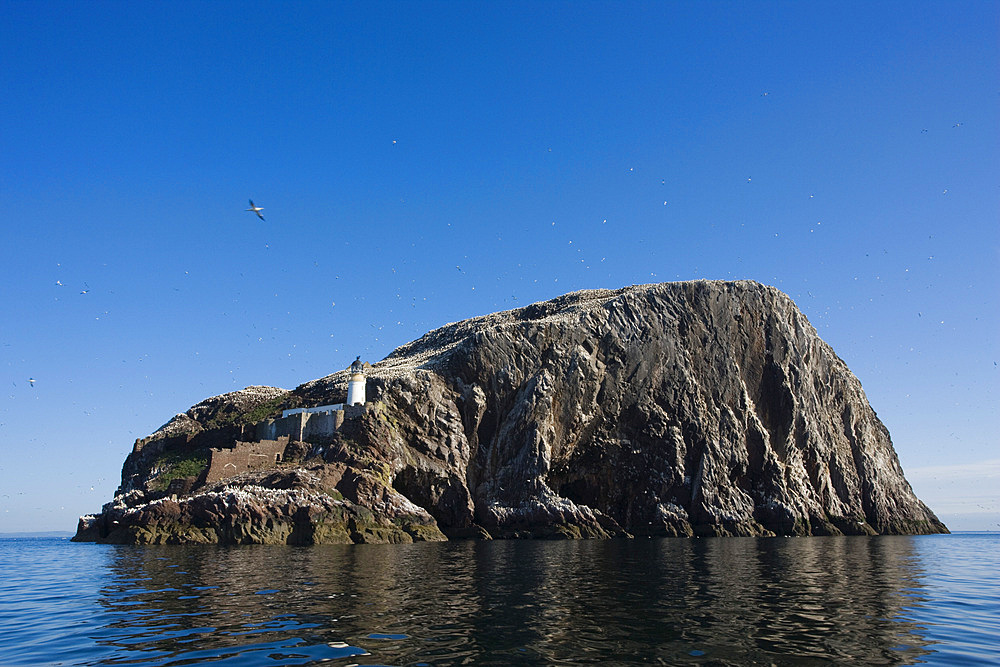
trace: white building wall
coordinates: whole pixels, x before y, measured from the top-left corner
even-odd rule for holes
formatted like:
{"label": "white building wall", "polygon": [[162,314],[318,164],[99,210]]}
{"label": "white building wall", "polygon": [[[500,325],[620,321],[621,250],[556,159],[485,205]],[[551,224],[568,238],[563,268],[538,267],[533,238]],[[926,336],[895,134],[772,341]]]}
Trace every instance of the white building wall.
{"label": "white building wall", "polygon": [[291,415],[305,413],[314,413],[329,412],[343,410],[345,404],[335,404],[333,405],[319,406],[311,408],[285,409],[282,413],[282,418],[285,418]]}
{"label": "white building wall", "polygon": [[365,378],[361,373],[357,373],[351,376],[348,387],[347,404],[349,406],[366,403],[365,392]]}

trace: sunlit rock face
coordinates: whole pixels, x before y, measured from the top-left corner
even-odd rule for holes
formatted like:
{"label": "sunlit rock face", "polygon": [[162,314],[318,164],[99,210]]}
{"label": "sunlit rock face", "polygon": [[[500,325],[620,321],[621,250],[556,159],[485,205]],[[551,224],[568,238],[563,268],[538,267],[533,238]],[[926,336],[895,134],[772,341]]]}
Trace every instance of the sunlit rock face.
{"label": "sunlit rock face", "polygon": [[[399,525],[401,515],[424,532],[409,531],[416,540],[439,529],[448,537],[602,537],[636,535],[807,535],[947,532],[945,527],[913,493],[902,472],[887,431],[869,405],[859,382],[784,293],[756,283],[696,281],[578,292],[526,307],[446,325],[399,349],[370,369],[365,414],[347,421],[332,442],[299,444],[291,462],[329,482],[311,487],[336,491],[389,525]],[[348,377],[344,370],[283,394],[257,389],[274,409],[342,402]],[[144,503],[153,495],[141,466],[129,465],[120,493],[142,488]],[[190,425],[200,417],[190,411],[170,432],[188,443],[207,436]],[[289,489],[287,462],[272,475]],[[345,486],[344,479],[362,480],[362,494]],[[183,493],[200,494],[196,481]]]}

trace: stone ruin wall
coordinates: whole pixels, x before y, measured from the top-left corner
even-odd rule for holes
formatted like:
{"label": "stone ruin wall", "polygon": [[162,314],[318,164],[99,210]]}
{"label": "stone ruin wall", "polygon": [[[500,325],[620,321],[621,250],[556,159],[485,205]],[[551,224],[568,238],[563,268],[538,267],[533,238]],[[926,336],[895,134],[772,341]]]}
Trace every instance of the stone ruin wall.
{"label": "stone ruin wall", "polygon": [[246,472],[273,467],[277,463],[281,461],[289,441],[289,437],[285,436],[274,440],[262,440],[255,442],[245,442],[237,441],[235,447],[231,449],[211,449],[209,453],[209,464],[204,480],[205,484],[216,482]]}
{"label": "stone ruin wall", "polygon": [[202,483],[209,484],[243,473],[272,467],[283,460],[289,442],[305,442],[318,444],[333,437],[347,419],[359,417],[366,411],[362,406],[347,406],[342,410],[294,414],[281,418],[264,420],[244,429],[244,437],[253,437],[254,441],[245,442],[237,440],[233,448],[212,448],[209,452],[209,464]]}
{"label": "stone ruin wall", "polygon": [[292,441],[299,441],[317,443],[330,439],[341,427],[346,419],[352,419],[364,413],[365,409],[363,406],[346,406],[341,410],[333,410],[322,412],[305,412],[293,414],[286,417],[265,420],[252,426],[252,437],[258,440],[273,440],[286,436]]}

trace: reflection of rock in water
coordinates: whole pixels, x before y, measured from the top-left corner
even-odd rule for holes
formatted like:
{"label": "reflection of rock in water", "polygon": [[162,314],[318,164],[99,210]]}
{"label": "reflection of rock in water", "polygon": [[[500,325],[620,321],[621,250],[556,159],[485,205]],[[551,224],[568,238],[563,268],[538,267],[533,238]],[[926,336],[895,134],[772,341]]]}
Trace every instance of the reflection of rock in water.
{"label": "reflection of rock in water", "polygon": [[623,664],[646,662],[686,663],[697,650],[715,664],[909,663],[926,653],[920,629],[900,618],[910,591],[921,587],[921,574],[910,537],[839,538],[795,539],[463,542],[361,547],[253,548],[155,547],[116,550],[108,565],[115,583],[104,589],[102,603],[117,616],[106,632],[121,655],[140,661],[154,651],[166,651],[178,660],[190,657],[195,645],[202,659],[225,654],[251,655],[263,646],[284,656],[285,664],[305,664],[287,656],[302,655],[312,660],[341,657],[364,648],[383,664],[476,662],[549,664],[560,661],[603,660]]}
{"label": "reflection of rock in water", "polygon": [[[708,606],[713,632],[726,631],[744,656],[764,660],[773,655],[796,656],[799,664],[855,661],[867,664],[902,661],[903,654],[893,648],[905,643],[899,637],[913,629],[893,620],[908,601],[902,591],[917,584],[912,552],[907,538],[884,538],[872,539],[832,538],[816,540],[714,541],[700,542],[708,575],[707,594],[714,599]],[[925,653],[915,649],[908,654],[908,659]],[[739,657],[731,651],[730,660]]]}

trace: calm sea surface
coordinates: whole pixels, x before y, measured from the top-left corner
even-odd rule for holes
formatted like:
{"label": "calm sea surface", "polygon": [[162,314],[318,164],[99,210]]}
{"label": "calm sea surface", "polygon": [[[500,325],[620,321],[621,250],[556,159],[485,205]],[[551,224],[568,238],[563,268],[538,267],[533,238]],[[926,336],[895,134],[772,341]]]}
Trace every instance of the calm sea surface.
{"label": "calm sea surface", "polygon": [[140,547],[76,544],[60,539],[0,539],[0,665],[307,665],[324,662],[336,665],[527,665],[616,664],[795,665],[1000,664],[1000,535],[960,534],[947,536],[895,537],[674,539],[552,542],[542,541],[459,542],[335,547]]}

